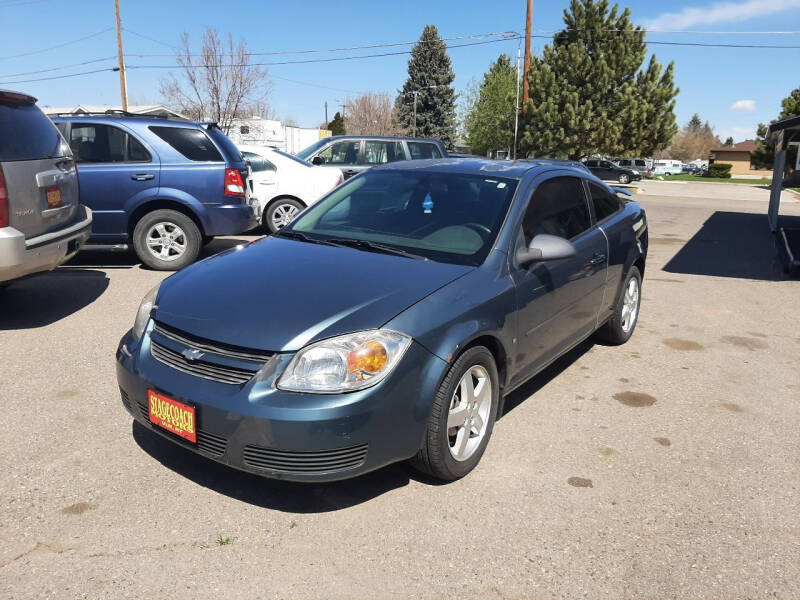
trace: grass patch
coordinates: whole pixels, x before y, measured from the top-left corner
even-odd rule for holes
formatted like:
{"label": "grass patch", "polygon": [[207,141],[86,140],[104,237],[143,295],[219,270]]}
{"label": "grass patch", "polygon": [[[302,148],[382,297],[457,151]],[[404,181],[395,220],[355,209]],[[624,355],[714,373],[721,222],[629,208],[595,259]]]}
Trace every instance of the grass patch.
{"label": "grass patch", "polygon": [[748,178],[738,178],[734,177],[730,178],[700,177],[689,174],[680,174],[667,177],[663,177],[665,181],[682,181],[705,182],[736,183],[743,184],[758,185],[771,184],[771,178],[750,179]]}
{"label": "grass patch", "polygon": [[233,543],[235,539],[235,538],[230,537],[219,534],[215,543],[219,546],[229,545]]}

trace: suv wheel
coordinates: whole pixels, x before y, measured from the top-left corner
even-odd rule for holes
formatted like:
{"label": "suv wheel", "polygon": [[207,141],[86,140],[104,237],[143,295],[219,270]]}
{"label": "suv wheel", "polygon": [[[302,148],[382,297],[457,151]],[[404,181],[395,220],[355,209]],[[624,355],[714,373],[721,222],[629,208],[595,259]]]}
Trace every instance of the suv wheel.
{"label": "suv wheel", "polygon": [[173,210],[162,209],[151,212],[142,217],[136,225],[133,235],[133,243],[137,256],[145,265],[156,270],[179,270],[195,261],[202,247],[202,235],[195,223],[188,216]]}
{"label": "suv wheel", "polygon": [[632,265],[611,319],[604,324],[597,332],[597,337],[603,342],[614,345],[619,345],[627,342],[632,335],[638,320],[641,298],[641,286],[642,280],[640,272],[636,266]]}
{"label": "suv wheel", "polygon": [[621,173],[618,178],[618,182],[621,184],[628,184],[630,181],[630,176],[625,173]]}
{"label": "suv wheel", "polygon": [[478,464],[491,436],[499,403],[499,378],[493,355],[484,346],[476,346],[465,351],[452,366],[441,384],[433,403],[423,444],[417,456],[412,459],[412,465],[418,469],[442,480],[451,481],[465,476]]}
{"label": "suv wheel", "polygon": [[263,222],[272,234],[290,223],[294,218],[304,207],[302,203],[292,198],[279,198],[271,202],[264,211]]}

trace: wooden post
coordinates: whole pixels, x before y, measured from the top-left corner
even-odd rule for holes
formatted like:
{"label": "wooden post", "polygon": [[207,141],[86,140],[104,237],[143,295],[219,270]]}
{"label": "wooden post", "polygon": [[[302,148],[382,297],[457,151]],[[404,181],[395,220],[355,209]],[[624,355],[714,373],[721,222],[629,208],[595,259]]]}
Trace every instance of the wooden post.
{"label": "wooden post", "polygon": [[119,5],[119,0],[115,0],[116,26],[120,78],[121,94],[121,103],[123,111],[127,111],[127,97],[125,73],[121,33],[121,25]]}
{"label": "wooden post", "polygon": [[531,52],[531,38],[532,22],[533,0],[527,0],[527,13],[526,22],[525,45],[523,81],[523,112],[529,98],[529,90],[528,73],[530,68]]}

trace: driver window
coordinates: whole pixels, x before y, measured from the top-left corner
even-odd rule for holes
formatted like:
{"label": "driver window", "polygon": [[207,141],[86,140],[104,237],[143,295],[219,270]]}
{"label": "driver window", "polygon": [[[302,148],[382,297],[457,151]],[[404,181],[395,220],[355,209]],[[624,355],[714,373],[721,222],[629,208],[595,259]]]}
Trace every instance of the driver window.
{"label": "driver window", "polygon": [[539,185],[532,196],[523,219],[522,228],[526,246],[530,244],[531,240],[538,234],[543,233],[558,236],[569,240],[589,229],[591,222],[588,208],[581,179],[573,177],[558,177],[547,180]]}
{"label": "driver window", "polygon": [[360,140],[341,141],[333,144],[317,155],[325,159],[325,164],[340,165],[353,165],[357,164]]}

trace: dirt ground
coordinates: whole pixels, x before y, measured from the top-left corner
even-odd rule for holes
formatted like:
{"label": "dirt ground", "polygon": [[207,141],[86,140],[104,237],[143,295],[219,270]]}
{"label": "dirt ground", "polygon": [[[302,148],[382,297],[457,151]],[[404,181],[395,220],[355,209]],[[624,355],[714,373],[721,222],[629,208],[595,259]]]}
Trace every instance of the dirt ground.
{"label": "dirt ground", "polygon": [[[767,192],[754,187],[704,184],[647,184],[637,198],[648,211],[651,244],[640,323],[632,340],[621,348],[584,344],[511,396],[479,468],[462,481],[438,486],[399,464],[355,480],[323,485],[286,484],[232,471],[173,445],[133,423],[120,402],[114,372],[114,353],[118,339],[131,325],[140,297],[164,275],[139,268],[127,255],[87,254],[57,272],[17,283],[0,296],[0,457],[0,597],[7,598],[476,598],[797,598],[800,587],[800,282],[783,279],[765,219]],[[782,213],[800,217],[800,202],[786,193]],[[236,243],[237,239],[214,241],[212,252]]]}

